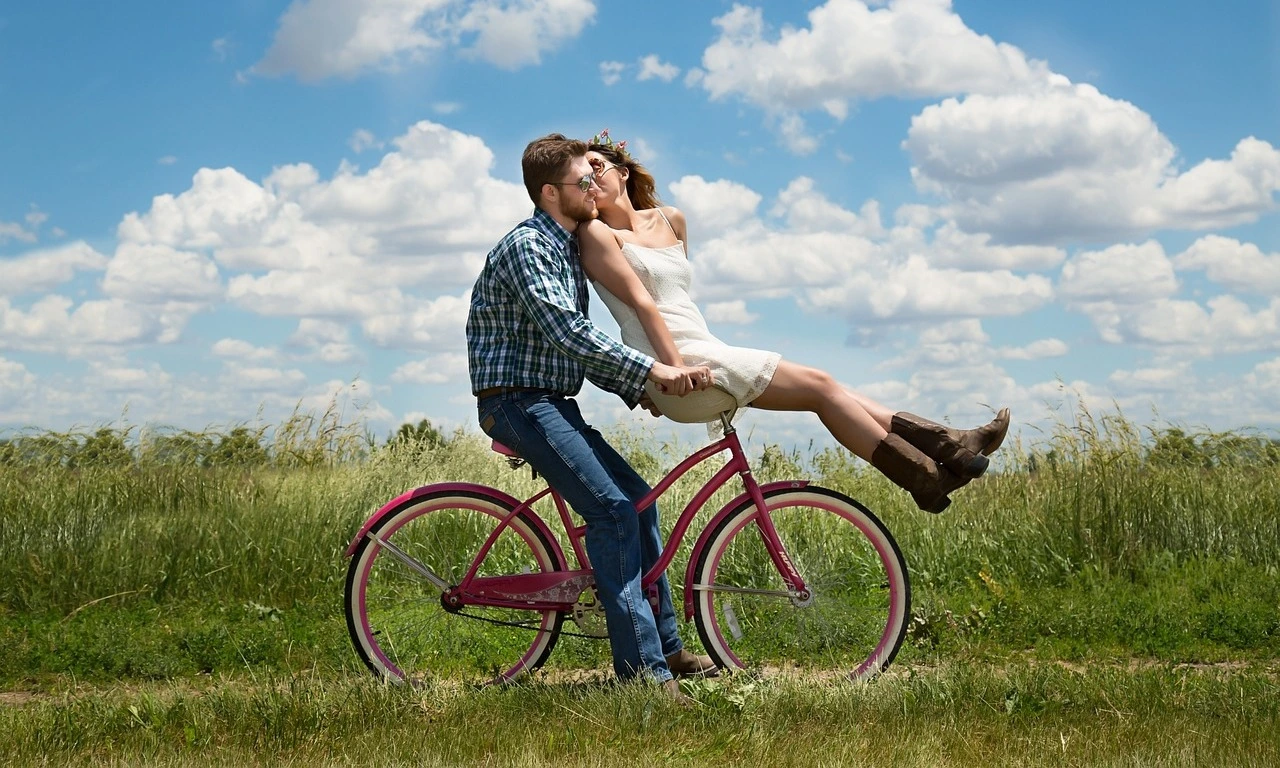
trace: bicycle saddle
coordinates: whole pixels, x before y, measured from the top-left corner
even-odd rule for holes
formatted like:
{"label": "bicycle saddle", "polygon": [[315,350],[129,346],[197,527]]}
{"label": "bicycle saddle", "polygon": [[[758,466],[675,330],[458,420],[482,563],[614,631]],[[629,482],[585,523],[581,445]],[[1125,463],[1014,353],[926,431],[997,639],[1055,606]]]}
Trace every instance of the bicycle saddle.
{"label": "bicycle saddle", "polygon": [[492,441],[491,449],[495,452],[507,457],[520,458],[517,452],[496,440]]}
{"label": "bicycle saddle", "polygon": [[726,391],[715,385],[708,389],[690,393],[682,397],[666,394],[658,390],[656,384],[646,381],[644,387],[650,399],[663,415],[671,420],[683,423],[704,423],[717,421],[722,413],[729,412],[731,417],[738,407],[736,399]]}

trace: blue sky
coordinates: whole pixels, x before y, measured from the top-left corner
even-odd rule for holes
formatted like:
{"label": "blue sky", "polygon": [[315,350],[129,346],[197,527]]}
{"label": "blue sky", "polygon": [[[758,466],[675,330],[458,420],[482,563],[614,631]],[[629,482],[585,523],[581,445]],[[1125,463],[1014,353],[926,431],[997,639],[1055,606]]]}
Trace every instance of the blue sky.
{"label": "blue sky", "polygon": [[[585,137],[606,126],[655,172],[663,198],[688,214],[697,297],[720,336],[825,369],[892,406],[968,423],[1005,404],[1031,436],[1068,392],[1094,407],[1192,427],[1280,429],[1280,10],[1271,2],[1190,3],[798,2],[605,3],[594,0],[234,0],[225,3],[9,4],[0,14],[0,429],[86,426],[116,421],[194,427],[283,418],[294,406],[323,407],[338,391],[381,434],[409,418],[474,429],[461,336],[468,289],[490,245],[531,208],[519,182],[519,155],[527,140],[552,130]],[[827,442],[809,415],[747,414],[754,441]],[[589,390],[582,401],[598,424],[620,422],[698,440],[699,432],[628,413],[614,397]],[[617,329],[598,302],[592,314],[610,332]]]}

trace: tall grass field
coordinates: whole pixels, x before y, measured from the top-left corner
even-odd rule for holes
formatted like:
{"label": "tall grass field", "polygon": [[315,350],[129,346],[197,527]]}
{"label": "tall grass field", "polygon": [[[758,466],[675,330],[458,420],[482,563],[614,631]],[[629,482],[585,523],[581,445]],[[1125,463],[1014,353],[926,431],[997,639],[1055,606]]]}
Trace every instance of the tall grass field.
{"label": "tall grass field", "polygon": [[[940,517],[917,511],[909,497],[846,452],[757,448],[752,463],[759,480],[804,478],[861,500],[889,526],[908,562],[914,596],[908,639],[887,675],[855,686],[819,669],[800,676],[742,674],[684,684],[696,705],[678,708],[651,685],[611,685],[607,647],[601,642],[565,637],[542,673],[520,685],[477,689],[442,677],[412,690],[373,681],[350,645],[343,617],[344,551],[363,521],[385,501],[413,487],[453,479],[488,484],[523,498],[543,487],[526,469],[513,471],[478,436],[407,426],[386,442],[325,416],[296,416],[273,430],[154,431],[109,427],[82,434],[26,431],[0,438],[0,764],[583,765],[681,764],[810,765],[1280,765],[1280,443],[1254,434],[1193,434],[1081,411],[1034,449],[1006,444],[989,474],[956,494],[953,506]],[[684,449],[643,434],[611,435],[640,472],[654,481],[686,455]],[[679,482],[662,501],[666,526],[719,465],[713,460]],[[671,571],[679,582],[693,537],[688,537]],[[711,500],[701,523],[740,488]]]}

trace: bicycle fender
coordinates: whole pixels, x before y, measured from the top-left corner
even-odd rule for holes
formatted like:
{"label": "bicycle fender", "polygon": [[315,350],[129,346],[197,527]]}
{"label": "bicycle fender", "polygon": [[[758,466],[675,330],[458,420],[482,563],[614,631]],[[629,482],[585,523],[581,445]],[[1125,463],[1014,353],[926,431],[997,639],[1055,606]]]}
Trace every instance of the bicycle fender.
{"label": "bicycle fender", "polygon": [[[345,557],[350,558],[366,535],[383,517],[396,511],[405,503],[417,498],[434,494],[463,492],[476,493],[488,496],[506,503],[513,507],[519,506],[522,502],[514,497],[500,490],[488,486],[462,482],[443,482],[420,487],[404,493],[388,502],[375,512],[363,525],[346,550]],[[563,566],[567,561],[555,535],[538,514],[532,513],[526,516],[530,523],[542,533],[550,544],[557,562]]]}
{"label": "bicycle fender", "polygon": [[[692,620],[694,612],[694,571],[703,551],[708,545],[712,533],[724,519],[744,505],[753,503],[749,494],[745,491],[721,508],[703,529],[694,546],[687,564],[684,582],[684,612],[686,621]],[[802,489],[811,483],[806,480],[792,480],[760,484],[760,491],[765,498],[780,492]]]}

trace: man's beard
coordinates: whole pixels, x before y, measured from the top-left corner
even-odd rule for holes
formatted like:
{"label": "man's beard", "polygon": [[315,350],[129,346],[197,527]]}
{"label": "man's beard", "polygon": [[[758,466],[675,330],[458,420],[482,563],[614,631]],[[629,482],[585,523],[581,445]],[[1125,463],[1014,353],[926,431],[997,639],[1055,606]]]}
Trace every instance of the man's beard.
{"label": "man's beard", "polygon": [[598,217],[598,211],[594,202],[587,202],[584,198],[582,201],[574,204],[567,201],[562,205],[561,212],[570,219],[579,223],[585,223]]}

